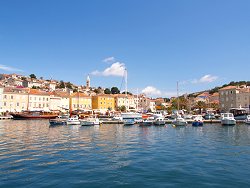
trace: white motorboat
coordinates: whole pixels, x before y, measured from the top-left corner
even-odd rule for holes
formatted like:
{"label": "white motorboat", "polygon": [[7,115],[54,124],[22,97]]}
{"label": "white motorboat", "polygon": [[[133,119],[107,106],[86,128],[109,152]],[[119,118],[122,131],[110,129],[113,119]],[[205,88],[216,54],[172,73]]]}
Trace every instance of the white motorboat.
{"label": "white motorboat", "polygon": [[165,125],[165,121],[163,117],[159,117],[154,120],[154,125]]}
{"label": "white motorboat", "polygon": [[93,117],[91,117],[86,119],[80,120],[80,125],[83,126],[89,126],[96,125],[100,125],[100,121],[99,118]]}
{"label": "white motorboat", "polygon": [[79,119],[77,115],[70,117],[67,119],[67,125],[80,125],[80,123]]}
{"label": "white motorboat", "polygon": [[135,120],[133,119],[124,119],[124,125],[134,125],[135,124]]}
{"label": "white motorboat", "polygon": [[203,119],[202,115],[196,115],[198,116],[194,116],[194,119],[192,123],[192,126],[203,126]]}
{"label": "white motorboat", "polygon": [[151,119],[146,119],[142,121],[142,123],[141,121],[139,125],[142,126],[149,126],[153,125],[153,122],[155,122]]}
{"label": "white motorboat", "polygon": [[236,120],[234,119],[234,115],[231,113],[222,113],[221,116],[221,124],[224,125],[236,125]]}
{"label": "white motorboat", "polygon": [[174,126],[186,126],[188,124],[186,120],[179,115],[178,116],[178,117],[173,120],[172,123]]}
{"label": "white motorboat", "polygon": [[245,121],[246,124],[250,125],[250,115],[247,115],[247,117]]}

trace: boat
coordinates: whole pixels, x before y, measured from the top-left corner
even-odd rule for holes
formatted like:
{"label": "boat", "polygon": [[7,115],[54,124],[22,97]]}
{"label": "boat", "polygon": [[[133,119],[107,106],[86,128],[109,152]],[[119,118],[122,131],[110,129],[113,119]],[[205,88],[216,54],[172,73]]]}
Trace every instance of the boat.
{"label": "boat", "polygon": [[188,124],[186,120],[179,115],[178,116],[178,117],[173,120],[172,123],[174,126],[186,126]]}
{"label": "boat", "polygon": [[192,121],[192,126],[197,126],[195,127],[199,126],[203,126],[203,117],[201,115],[197,115],[196,117],[195,115],[193,122]]}
{"label": "boat", "polygon": [[233,114],[231,113],[222,113],[221,116],[221,124],[224,125],[236,125],[236,121]]}
{"label": "boat", "polygon": [[179,107],[179,94],[178,81],[177,84],[177,106],[178,104],[177,109],[176,116],[174,120],[172,122],[173,125],[176,126],[186,126],[188,124],[186,120],[184,118],[183,119],[179,113],[180,112]]}
{"label": "boat", "polygon": [[245,120],[246,119],[248,114],[246,109],[239,107],[241,108],[233,108],[229,109],[229,113],[232,113],[233,114],[235,119],[238,120]]}
{"label": "boat", "polygon": [[67,119],[67,125],[80,125],[80,121],[77,115],[74,115],[70,117]]}
{"label": "boat", "polygon": [[56,126],[63,125],[67,125],[67,120],[68,116],[59,116],[55,119],[51,119],[49,120],[50,126]]}
{"label": "boat", "polygon": [[95,117],[88,117],[90,118],[80,120],[80,124],[81,126],[85,126],[100,125],[101,124],[99,118]]}
{"label": "boat", "polygon": [[135,120],[133,119],[124,119],[124,125],[134,125],[135,124]]}
{"label": "boat", "polygon": [[165,125],[165,121],[163,117],[159,117],[154,120],[154,125]]}
{"label": "boat", "polygon": [[139,123],[140,126],[149,126],[153,125],[154,121],[151,119],[146,119]]}
{"label": "boat", "polygon": [[215,116],[214,113],[206,113],[204,117],[205,120],[213,120],[217,118]]}
{"label": "boat", "polygon": [[250,125],[250,115],[247,115],[247,118],[245,119],[245,123],[249,125]]}
{"label": "boat", "polygon": [[51,113],[53,112],[37,111],[22,111],[24,112],[16,113],[12,113],[9,115],[13,116],[13,119],[18,120],[27,119],[25,120],[30,119],[54,119],[59,116],[57,115],[59,114]]}

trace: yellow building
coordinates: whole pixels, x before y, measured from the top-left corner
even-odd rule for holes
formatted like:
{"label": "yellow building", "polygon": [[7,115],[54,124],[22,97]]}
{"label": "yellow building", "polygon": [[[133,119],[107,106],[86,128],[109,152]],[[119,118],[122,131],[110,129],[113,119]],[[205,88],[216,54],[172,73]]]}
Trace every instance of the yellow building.
{"label": "yellow building", "polygon": [[27,110],[28,106],[28,90],[24,89],[12,88],[3,88],[2,98],[2,102],[1,111],[4,112],[20,112],[24,110]]}
{"label": "yellow building", "polygon": [[89,96],[85,94],[78,92],[71,94],[70,100],[71,110],[85,110],[83,109],[91,110],[92,108],[92,100],[91,96]]}
{"label": "yellow building", "polygon": [[112,95],[104,94],[99,94],[101,95],[92,96],[92,107],[93,109],[104,110],[114,110],[115,108],[115,104],[114,97]]}

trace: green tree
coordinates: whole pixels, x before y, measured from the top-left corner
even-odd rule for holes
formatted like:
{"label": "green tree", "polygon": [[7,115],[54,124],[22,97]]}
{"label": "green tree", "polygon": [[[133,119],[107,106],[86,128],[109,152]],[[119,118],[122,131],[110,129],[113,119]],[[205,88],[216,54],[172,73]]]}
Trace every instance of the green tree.
{"label": "green tree", "polygon": [[58,86],[56,87],[59,88],[65,88],[65,83],[61,80]]}
{"label": "green tree", "polygon": [[94,92],[97,94],[100,94],[101,93],[101,89],[99,88],[95,89],[94,88]]}
{"label": "green tree", "polygon": [[[188,105],[188,99],[186,99],[186,98],[182,96],[183,97],[179,97],[179,110],[184,109],[186,109],[187,111]],[[177,98],[173,100],[172,103],[172,108],[177,110],[178,108],[178,99]]]}
{"label": "green tree", "polygon": [[[128,95],[134,95],[130,92],[127,92]],[[125,90],[123,93],[122,91],[122,94],[126,94]]]}
{"label": "green tree", "polygon": [[116,87],[112,87],[111,89],[111,93],[114,94],[120,94],[120,90]]}
{"label": "green tree", "polygon": [[73,84],[69,82],[66,82],[65,86],[70,89],[73,89],[73,85],[72,87]]}
{"label": "green tree", "polygon": [[107,87],[104,91],[105,94],[111,94],[111,90],[108,88]]}
{"label": "green tree", "polygon": [[34,74],[30,74],[30,78],[33,79],[37,79],[36,75]]}
{"label": "green tree", "polygon": [[125,112],[126,110],[126,106],[122,105],[122,107],[121,105],[119,109],[121,110],[119,111]]}

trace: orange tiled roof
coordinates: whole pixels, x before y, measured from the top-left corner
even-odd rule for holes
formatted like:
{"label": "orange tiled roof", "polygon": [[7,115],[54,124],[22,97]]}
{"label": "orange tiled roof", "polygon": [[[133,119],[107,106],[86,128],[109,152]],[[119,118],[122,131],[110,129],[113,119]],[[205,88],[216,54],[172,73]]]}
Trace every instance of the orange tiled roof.
{"label": "orange tiled roof", "polygon": [[91,97],[83,93],[78,92],[74,92],[76,93],[71,94],[71,97],[74,97],[72,98],[77,97],[82,97],[89,98]]}
{"label": "orange tiled roof", "polygon": [[29,94],[34,95],[51,95],[51,93],[39,90],[40,89],[30,89]]}
{"label": "orange tiled roof", "polygon": [[236,89],[238,87],[234,86],[228,86],[224,87],[218,90],[223,90]]}

